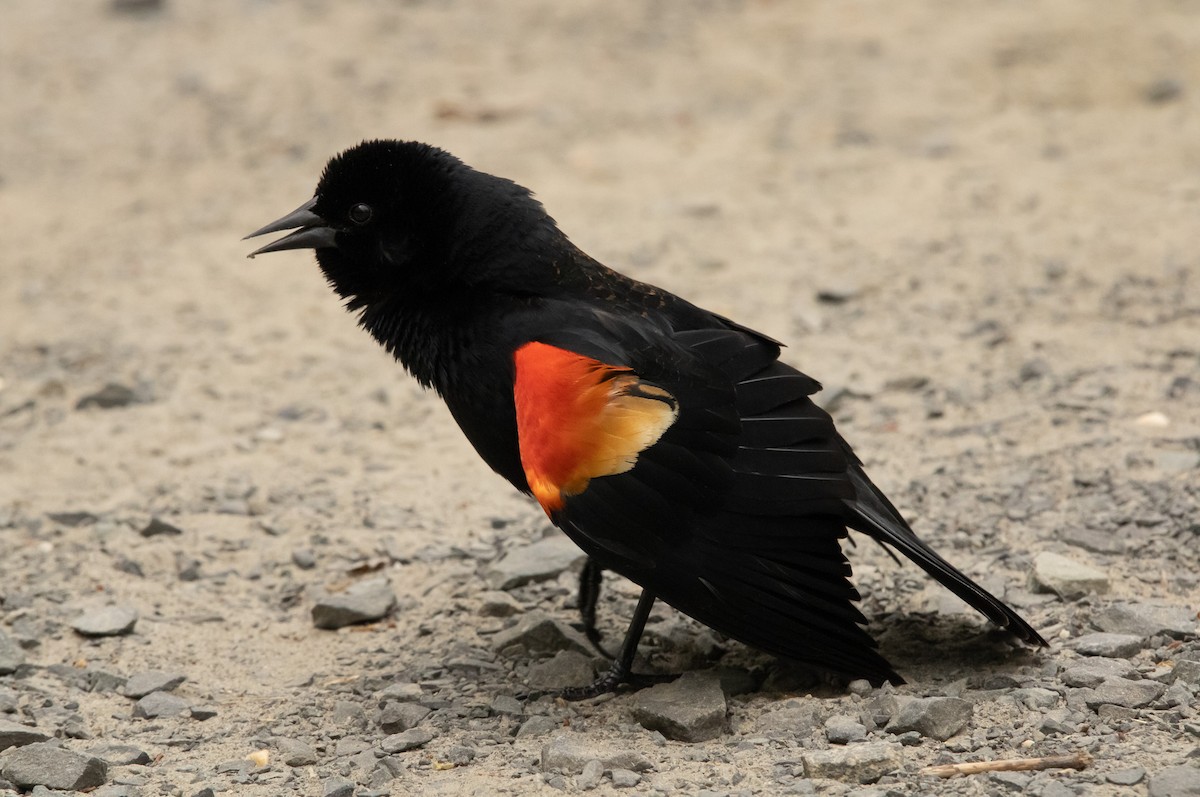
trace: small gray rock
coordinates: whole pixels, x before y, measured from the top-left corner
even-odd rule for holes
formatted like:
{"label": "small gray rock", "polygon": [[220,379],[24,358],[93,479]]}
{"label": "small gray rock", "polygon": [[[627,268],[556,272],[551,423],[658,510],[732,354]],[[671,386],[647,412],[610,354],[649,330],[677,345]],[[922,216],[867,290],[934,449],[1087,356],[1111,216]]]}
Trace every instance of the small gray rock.
{"label": "small gray rock", "polygon": [[802,753],[801,758],[806,776],[810,778],[824,778],[864,784],[876,782],[884,775],[898,770],[904,762],[899,746],[882,742],[849,745],[827,750]]}
{"label": "small gray rock", "polygon": [[292,551],[291,558],[294,564],[305,571],[316,567],[316,559],[315,554],[312,549],[305,548],[303,549],[296,549]]}
{"label": "small gray rock", "polygon": [[1184,765],[1164,768],[1151,776],[1148,787],[1148,797],[1200,797],[1200,767]]}
{"label": "small gray rock", "polygon": [[498,715],[508,715],[517,716],[524,713],[524,708],[521,702],[514,697],[509,695],[498,695],[492,699],[489,707],[492,713]]}
{"label": "small gray rock", "polygon": [[1144,648],[1144,638],[1140,635],[1105,633],[1090,633],[1077,638],[1070,644],[1078,653],[1088,656],[1099,656],[1111,658],[1128,658],[1134,656]]}
{"label": "small gray rock", "polygon": [[317,762],[317,756],[314,748],[306,742],[297,739],[287,738],[282,738],[277,740],[276,746],[281,760],[286,765],[292,767],[310,766]]}
{"label": "small gray rock", "polygon": [[50,737],[34,728],[4,719],[0,719],[0,751],[13,747],[18,747],[40,742],[47,741]]}
{"label": "small gray rock", "polygon": [[315,627],[330,630],[354,624],[374,621],[385,617],[396,604],[396,598],[386,579],[376,578],[355,583],[343,592],[325,596],[317,601],[312,608],[312,616]]}
{"label": "small gray rock", "polygon": [[568,625],[559,621],[540,611],[531,611],[523,616],[512,628],[506,629],[496,634],[493,640],[493,647],[498,653],[510,648],[522,648],[529,653],[552,653],[562,650],[574,650],[586,655],[591,653],[591,646],[583,635]]}
{"label": "small gray rock", "polygon": [[509,593],[497,590],[491,590],[480,595],[481,603],[478,615],[486,617],[498,617],[502,618],[516,615],[524,611],[522,605]]}
{"label": "small gray rock", "polygon": [[959,698],[947,697],[931,697],[911,700],[902,707],[897,715],[887,726],[887,730],[892,733],[903,733],[909,731],[915,731],[926,737],[944,741],[955,735],[965,727],[972,717],[974,708],[970,702]]}
{"label": "small gray rock", "polygon": [[559,690],[569,687],[581,686],[591,683],[595,678],[595,668],[592,658],[574,650],[560,650],[550,659],[538,662],[530,666],[526,681],[531,688],[542,690]]}
{"label": "small gray rock", "polygon": [[757,725],[761,732],[804,738],[823,725],[825,709],[818,700],[811,698],[787,700],[773,710],[762,715]]}
{"label": "small gray rock", "polygon": [[1058,704],[1060,695],[1055,691],[1039,687],[1028,687],[1013,690],[1008,696],[1020,705],[1032,710],[1052,708]]}
{"label": "small gray rock", "polygon": [[376,697],[381,708],[389,702],[416,702],[422,700],[426,694],[419,684],[410,682],[399,682],[391,684],[379,692]]}
{"label": "small gray rock", "polygon": [[1035,558],[1029,580],[1031,589],[1036,592],[1048,592],[1056,594],[1066,600],[1072,600],[1091,594],[1106,594],[1110,586],[1109,577],[1103,572],[1064,556],[1050,552],[1040,552]]}
{"label": "small gray rock", "polygon": [[157,517],[153,517],[138,533],[143,537],[148,538],[161,535],[174,536],[182,535],[182,529]]}
{"label": "small gray rock", "polygon": [[581,563],[586,556],[571,540],[559,532],[535,542],[509,550],[498,560],[490,565],[483,576],[492,589],[507,590],[529,583],[547,580],[557,577],[560,573]]}
{"label": "small gray rock", "polygon": [[641,780],[641,776],[637,773],[627,769],[617,768],[612,770],[611,777],[614,787],[619,788],[631,788],[637,785]]}
{"label": "small gray rock", "polygon": [[1127,660],[1098,657],[1092,657],[1064,669],[1059,676],[1060,681],[1070,687],[1089,687],[1094,688],[1102,683],[1106,679],[1112,677],[1132,679],[1137,675],[1137,670]]}
{"label": "small gray rock", "polygon": [[581,773],[576,779],[576,786],[581,790],[590,790],[598,787],[602,779],[604,771],[603,763],[597,759],[592,759],[585,764]]}
{"label": "small gray rock", "polygon": [[322,793],[323,797],[353,797],[355,788],[354,782],[339,776],[333,776],[323,781]]}
{"label": "small gray rock", "polygon": [[18,644],[0,630],[0,675],[6,675],[15,672],[25,661],[25,656]]}
{"label": "small gray rock", "polygon": [[988,781],[997,786],[996,792],[1019,794],[1025,794],[1032,777],[1028,774],[1017,772],[994,772],[988,774]]}
{"label": "small gray rock", "polygon": [[562,721],[543,715],[538,715],[529,718],[521,725],[516,734],[517,738],[522,738],[544,736],[563,727]]}
{"label": "small gray rock", "polygon": [[1182,659],[1175,661],[1170,677],[1171,683],[1180,683],[1196,685],[1200,685],[1200,661]]}
{"label": "small gray rock", "polygon": [[864,725],[851,717],[840,715],[835,715],[826,720],[824,724],[825,735],[828,741],[833,744],[845,744],[866,739],[866,729]]}
{"label": "small gray rock", "polygon": [[114,383],[108,383],[100,389],[79,399],[76,405],[76,409],[83,409],[94,407],[105,409],[124,407],[137,402],[139,398],[135,390],[125,385]]}
{"label": "small gray rock", "polygon": [[110,766],[148,765],[151,760],[149,753],[142,749],[129,744],[115,743],[106,743],[90,749],[89,754],[103,760]]}
{"label": "small gray rock", "polygon": [[1116,785],[1127,786],[1132,786],[1141,782],[1145,777],[1146,773],[1143,768],[1138,767],[1109,773],[1105,776],[1107,781]]}
{"label": "small gray rock", "polygon": [[634,719],[645,728],[658,731],[668,738],[679,741],[696,742],[717,738],[723,733],[726,721],[727,703],[717,674],[711,671],[686,673],[673,682],[656,685],[636,693],[631,710]]}
{"label": "small gray rock", "polygon": [[137,610],[127,606],[109,606],[87,611],[75,620],[72,624],[73,629],[82,635],[92,637],[112,636],[127,634],[132,632],[139,616]]}
{"label": "small gray rock", "polygon": [[1175,638],[1184,638],[1195,634],[1197,630],[1197,620],[1193,609],[1180,606],[1161,606],[1137,603],[1116,603],[1099,612],[1093,619],[1093,624],[1102,631],[1115,634],[1137,635],[1144,638],[1156,635],[1166,635]]}
{"label": "small gray rock", "polygon": [[147,719],[152,718],[174,716],[182,714],[189,710],[190,704],[182,698],[170,693],[160,692],[153,692],[138,700],[134,705],[133,716]]}
{"label": "small gray rock", "polygon": [[452,764],[457,767],[465,766],[474,760],[476,754],[475,750],[471,747],[463,745],[456,745],[447,749],[444,754],[444,760],[448,763]]}
{"label": "small gray rock", "polygon": [[82,755],[46,742],[8,749],[0,758],[0,776],[22,789],[41,785],[49,789],[70,790],[79,790],[95,788],[105,783],[108,775],[108,765],[100,758]]}
{"label": "small gray rock", "polygon": [[186,676],[179,673],[172,673],[156,670],[150,670],[134,674],[128,678],[125,685],[124,692],[127,697],[136,699],[157,691],[171,692],[186,680]]}
{"label": "small gray rock", "polygon": [[1094,694],[1087,699],[1087,705],[1092,708],[1107,704],[1131,708],[1146,706],[1161,696],[1166,688],[1163,684],[1148,680],[1131,680],[1123,678],[1112,677],[1107,679],[1094,689]]}
{"label": "small gray rock", "polygon": [[404,732],[390,735],[383,739],[381,746],[385,753],[393,753],[402,752],[418,748],[430,742],[434,737],[433,733],[423,728],[412,728]]}
{"label": "small gray rock", "polygon": [[430,713],[431,709],[418,703],[402,702],[388,702],[381,711],[380,718],[380,727],[386,734],[396,734],[413,728]]}
{"label": "small gray rock", "polygon": [[595,759],[601,761],[606,770],[621,768],[641,773],[652,768],[651,762],[637,750],[619,746],[613,743],[571,732],[558,732],[541,749],[541,768],[544,773],[557,772],[565,774],[580,774],[587,763]]}
{"label": "small gray rock", "polygon": [[847,691],[851,694],[863,697],[870,694],[874,689],[870,681],[863,679],[857,679],[850,682],[847,686]]}

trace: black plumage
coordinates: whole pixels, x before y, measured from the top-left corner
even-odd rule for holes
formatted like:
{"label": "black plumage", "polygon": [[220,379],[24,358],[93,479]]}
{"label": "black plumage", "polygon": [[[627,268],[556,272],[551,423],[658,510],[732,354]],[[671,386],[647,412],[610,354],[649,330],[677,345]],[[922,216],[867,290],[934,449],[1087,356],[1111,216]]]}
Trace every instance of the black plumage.
{"label": "black plumage", "polygon": [[[577,696],[613,687],[625,679],[648,611],[656,597],[734,639],[826,669],[876,682],[900,679],[867,635],[841,542],[853,528],[904,554],[982,613],[1027,643],[1046,644],[1029,624],[927,547],[869,479],[828,415],[810,399],[821,385],[780,360],[780,343],[653,286],[634,281],[599,264],[570,243],[528,191],[509,181],[473,170],[443,151],[414,142],[374,141],[353,148],[329,161],[312,202],[254,234],[296,229],[254,253],[312,247],[327,279],[364,326],[422,383],[438,392],[481,457],[519,490],[537,495],[552,520],[591,557],[581,588],[584,618],[591,634],[599,568],[617,571],[645,589],[613,673]],[[559,450],[533,450],[533,435],[518,422],[518,401],[540,402],[539,387],[521,369],[530,343],[543,344],[537,356],[562,357],[563,366],[606,375],[596,393],[578,394],[593,415],[563,415],[562,426],[643,432],[649,443],[629,444],[601,470],[584,453],[563,465]],[[573,481],[548,479],[546,468],[575,466]],[[635,419],[631,427],[604,414],[613,407]]]}

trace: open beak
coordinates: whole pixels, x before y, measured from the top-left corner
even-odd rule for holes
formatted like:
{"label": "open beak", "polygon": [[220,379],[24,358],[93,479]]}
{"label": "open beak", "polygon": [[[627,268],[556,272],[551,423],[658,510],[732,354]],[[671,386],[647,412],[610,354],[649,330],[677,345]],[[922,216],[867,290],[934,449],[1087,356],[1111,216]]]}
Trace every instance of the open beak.
{"label": "open beak", "polygon": [[315,249],[336,247],[336,230],[324,219],[312,211],[317,201],[315,197],[294,211],[246,236],[244,240],[269,233],[287,230],[295,231],[250,253],[247,257],[252,258],[259,254],[294,249]]}

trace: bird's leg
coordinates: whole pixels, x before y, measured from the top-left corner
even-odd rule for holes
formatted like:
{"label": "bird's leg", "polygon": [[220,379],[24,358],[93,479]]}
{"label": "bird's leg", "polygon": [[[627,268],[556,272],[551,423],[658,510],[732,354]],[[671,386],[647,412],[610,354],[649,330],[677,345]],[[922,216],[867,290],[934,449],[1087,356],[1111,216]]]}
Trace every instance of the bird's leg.
{"label": "bird's leg", "polygon": [[615,658],[599,643],[602,635],[596,626],[596,610],[603,579],[603,570],[592,557],[588,557],[580,573],[579,584],[578,604],[582,622],[582,630],[593,647],[604,657],[610,659]]}
{"label": "bird's leg", "polygon": [[632,665],[637,648],[656,598],[650,591],[644,589],[642,593],[621,647],[620,653],[606,674],[587,687],[568,688],[563,691],[562,698],[569,700],[579,700],[586,699],[614,691],[624,683],[633,683],[638,686],[663,680],[654,676],[635,676],[632,672]]}

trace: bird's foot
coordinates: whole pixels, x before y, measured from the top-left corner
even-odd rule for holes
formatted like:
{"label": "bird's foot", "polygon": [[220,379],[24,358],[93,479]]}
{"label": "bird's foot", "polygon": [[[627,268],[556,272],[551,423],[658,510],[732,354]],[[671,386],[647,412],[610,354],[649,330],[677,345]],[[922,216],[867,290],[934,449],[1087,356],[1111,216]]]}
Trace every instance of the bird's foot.
{"label": "bird's foot", "polygon": [[580,687],[569,687],[563,690],[560,695],[564,700],[571,701],[585,700],[620,691],[636,691],[656,684],[668,682],[677,678],[679,674],[647,674],[633,673],[615,664],[608,672],[588,686]]}

